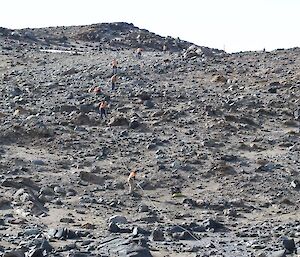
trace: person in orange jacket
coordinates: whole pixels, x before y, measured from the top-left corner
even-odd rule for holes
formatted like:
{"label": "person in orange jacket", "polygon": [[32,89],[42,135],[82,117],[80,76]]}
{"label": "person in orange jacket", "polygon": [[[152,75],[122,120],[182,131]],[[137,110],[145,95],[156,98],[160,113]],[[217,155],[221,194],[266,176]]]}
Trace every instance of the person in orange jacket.
{"label": "person in orange jacket", "polygon": [[116,86],[117,76],[115,73],[111,78],[111,82],[112,90],[114,90]]}
{"label": "person in orange jacket", "polygon": [[117,69],[118,63],[116,59],[113,59],[111,64],[112,66],[114,76],[116,73],[117,75]]}
{"label": "person in orange jacket", "polygon": [[103,117],[107,118],[107,111],[108,105],[107,101],[102,101],[99,106],[100,116],[101,120]]}
{"label": "person in orange jacket", "polygon": [[128,180],[129,188],[129,194],[135,193],[134,192],[136,185],[136,177],[137,171],[135,170],[133,171],[132,171],[128,177],[127,182]]}

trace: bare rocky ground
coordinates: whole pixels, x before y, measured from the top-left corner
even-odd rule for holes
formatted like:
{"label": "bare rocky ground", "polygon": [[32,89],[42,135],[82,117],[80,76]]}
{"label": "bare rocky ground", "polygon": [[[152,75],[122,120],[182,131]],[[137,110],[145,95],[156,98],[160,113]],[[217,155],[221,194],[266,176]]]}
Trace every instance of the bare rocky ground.
{"label": "bare rocky ground", "polygon": [[[275,50],[271,52],[249,52],[230,54],[214,49],[195,46],[179,39],[164,38],[125,23],[86,26],[15,30],[0,29],[0,118],[1,122],[0,143],[0,255],[9,257],[72,256],[132,256],[175,257],[226,256],[230,257],[297,256],[284,248],[281,238],[286,237],[295,241],[299,253],[300,217],[300,179],[299,172],[300,144],[299,140],[300,94],[300,48]],[[140,169],[138,176],[139,187],[135,196],[128,195],[127,177],[132,169]],[[110,91],[111,62],[114,57],[119,61],[117,90]],[[97,109],[100,99],[109,99],[110,106],[108,120],[100,120]],[[141,60],[133,54],[136,47],[145,48]],[[181,189],[183,197],[172,197],[172,190],[175,186]],[[87,89],[100,85],[103,94],[97,95]],[[168,51],[161,51],[164,44],[168,47]]]}

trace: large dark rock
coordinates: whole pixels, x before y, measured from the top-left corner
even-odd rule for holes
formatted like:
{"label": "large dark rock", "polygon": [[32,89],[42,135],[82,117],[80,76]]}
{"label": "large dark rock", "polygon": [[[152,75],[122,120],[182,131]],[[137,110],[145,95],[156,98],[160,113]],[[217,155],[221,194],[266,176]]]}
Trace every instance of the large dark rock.
{"label": "large dark rock", "polygon": [[91,119],[90,118],[87,114],[81,113],[79,114],[75,117],[72,119],[72,123],[78,126],[83,125],[91,125],[95,124],[95,121]]}
{"label": "large dark rock", "polygon": [[39,248],[37,249],[33,249],[29,250],[29,251],[26,255],[26,257],[44,257],[43,250],[44,249]]}
{"label": "large dark rock", "polygon": [[25,252],[23,251],[12,251],[7,253],[6,253],[2,256],[5,257],[25,257]]}
{"label": "large dark rock", "polygon": [[157,228],[153,230],[150,236],[150,239],[153,241],[163,241],[165,240],[164,236],[164,232],[160,229]]}
{"label": "large dark rock", "polygon": [[112,222],[108,225],[108,231],[114,233],[122,232],[121,231],[121,229],[116,223]]}
{"label": "large dark rock", "polygon": [[153,102],[151,100],[147,100],[143,102],[143,105],[148,108],[149,108],[149,109],[154,107],[155,106]]}
{"label": "large dark rock", "polygon": [[150,93],[143,91],[145,92],[142,92],[139,96],[139,98],[143,101],[150,100],[151,98],[151,97]]}
{"label": "large dark rock", "polygon": [[132,119],[131,121],[130,119],[129,128],[134,129],[138,128],[138,126],[139,128],[141,124],[140,123],[138,120]]}
{"label": "large dark rock", "polygon": [[102,176],[97,175],[90,172],[82,171],[80,171],[80,179],[84,180],[85,181],[90,183],[95,184],[101,185],[104,184],[105,180],[106,179]]}
{"label": "large dark rock", "polygon": [[98,248],[100,252],[106,254],[108,251],[110,254],[110,256],[131,257],[152,257],[151,253],[150,252],[144,239],[142,238],[134,238],[125,239],[121,237],[108,237],[100,243]]}
{"label": "large dark rock", "polygon": [[293,253],[297,253],[297,249],[294,239],[290,239],[286,237],[283,237],[281,238],[283,247],[286,249],[287,253],[291,254]]}
{"label": "large dark rock", "polygon": [[224,229],[224,225],[221,223],[215,220],[211,219],[206,219],[208,220],[204,220],[201,225],[207,229],[207,230],[211,230],[216,231],[222,229]]}
{"label": "large dark rock", "polygon": [[149,250],[149,249],[146,248],[133,243],[131,244],[130,244],[125,247],[118,252],[119,255],[117,256],[124,257],[152,257],[152,255]]}
{"label": "large dark rock", "polygon": [[109,125],[112,126],[128,126],[129,124],[129,122],[127,118],[123,117],[113,117],[110,122]]}
{"label": "large dark rock", "polygon": [[63,104],[65,105],[61,105],[54,108],[54,110],[58,112],[62,112],[63,114],[63,112],[70,113],[74,111],[79,111],[77,107],[73,105],[71,105]]}
{"label": "large dark rock", "polygon": [[79,232],[75,231],[65,228],[58,228],[54,229],[50,229],[47,234],[48,234],[49,238],[63,239],[75,239],[81,236],[81,234]]}

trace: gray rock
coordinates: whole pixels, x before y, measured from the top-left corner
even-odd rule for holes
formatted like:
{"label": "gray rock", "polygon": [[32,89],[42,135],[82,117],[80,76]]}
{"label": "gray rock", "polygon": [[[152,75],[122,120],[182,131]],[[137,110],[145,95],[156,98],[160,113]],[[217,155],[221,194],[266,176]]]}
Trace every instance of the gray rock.
{"label": "gray rock", "polygon": [[285,250],[282,250],[274,252],[267,257],[287,257],[286,252]]}
{"label": "gray rock", "polygon": [[64,112],[69,113],[79,111],[77,107],[72,105],[62,105],[58,107],[55,107],[55,111],[58,111],[64,113]]}
{"label": "gray rock", "polygon": [[47,240],[42,240],[42,242],[40,246],[39,247],[47,252],[51,252],[53,249],[54,251],[54,249]]}
{"label": "gray rock", "polygon": [[54,238],[57,231],[57,229],[52,228],[48,230],[47,234],[50,238]]}
{"label": "gray rock", "polygon": [[95,108],[93,104],[83,104],[79,106],[79,108],[80,112],[84,113],[88,113],[95,110]]}
{"label": "gray rock", "polygon": [[40,233],[40,230],[36,228],[32,228],[34,229],[28,229],[24,230],[23,234],[24,232],[24,235],[30,236],[28,235],[36,235]]}
{"label": "gray rock", "polygon": [[149,250],[149,249],[146,248],[135,244],[130,244],[119,251],[119,255],[117,256],[124,257],[128,257],[126,256],[135,257],[152,257],[152,255]]}
{"label": "gray rock", "polygon": [[75,242],[71,243],[70,243],[63,246],[62,249],[65,251],[69,251],[77,248],[77,246]]}
{"label": "gray rock", "polygon": [[132,230],[132,234],[135,236],[142,235],[150,235],[150,232],[142,228],[138,227],[134,227],[133,232]]}
{"label": "gray rock", "polygon": [[83,179],[81,180],[86,181],[93,184],[103,185],[105,181],[105,178],[101,176],[94,174],[93,173],[84,171],[80,171],[80,179]]}
{"label": "gray rock", "polygon": [[47,234],[50,238],[65,239],[75,239],[79,237],[80,233],[76,232],[73,231],[66,228],[58,228],[56,229],[50,229]]}
{"label": "gray rock", "polygon": [[227,216],[233,217],[237,217],[237,213],[235,209],[229,208],[231,209],[225,209],[223,212],[224,215]]}
{"label": "gray rock", "polygon": [[138,128],[139,126],[140,128],[140,124],[141,125],[139,121],[135,119],[131,119],[129,124],[129,128],[134,129]]}
{"label": "gray rock", "polygon": [[153,102],[151,100],[147,100],[143,102],[143,105],[148,108],[149,108],[149,109],[154,107],[155,106]]}
{"label": "gray rock", "polygon": [[32,160],[31,162],[36,165],[41,165],[41,166],[45,165],[45,162],[43,160],[35,159],[37,160]]}
{"label": "gray rock", "polygon": [[18,87],[13,87],[10,93],[12,97],[14,97],[19,96],[23,94],[22,90]]}
{"label": "gray rock", "polygon": [[194,236],[192,232],[186,231],[182,231],[184,232],[180,232],[172,233],[172,237],[178,240],[196,240],[197,237]]}
{"label": "gray rock", "polygon": [[148,150],[153,150],[158,146],[155,144],[149,144],[147,147]]}
{"label": "gray rock", "polygon": [[63,228],[60,228],[56,230],[54,237],[57,238],[65,238],[66,232],[67,231]]}
{"label": "gray rock", "polygon": [[65,189],[59,186],[55,186],[53,190],[55,193],[63,195],[66,193]]}
{"label": "gray rock", "polygon": [[27,252],[29,253],[26,253],[26,257],[43,257],[45,256],[44,253],[43,249],[39,248],[37,249],[32,249]]}
{"label": "gray rock", "polygon": [[121,229],[116,223],[112,222],[110,223],[109,223],[108,227],[108,231],[112,232],[113,233],[117,233],[121,232]]}
{"label": "gray rock", "polygon": [[67,223],[75,223],[74,219],[70,218],[62,218],[61,217],[60,222]]}
{"label": "gray rock", "polygon": [[295,252],[296,254],[297,252],[297,250],[294,239],[290,239],[286,237],[282,237],[281,239],[282,241],[283,247],[286,249],[287,253],[291,254]]}
{"label": "gray rock", "polygon": [[277,93],[277,88],[275,87],[270,87],[268,90],[269,93]]}
{"label": "gray rock", "polygon": [[129,124],[129,120],[128,122],[127,118],[119,116],[120,117],[114,117],[110,120],[109,125],[112,126],[128,126]]}
{"label": "gray rock", "polygon": [[35,32],[29,31],[25,31],[24,33],[24,37],[30,39],[30,40],[34,40],[34,41],[38,39],[36,37],[34,33]]}
{"label": "gray rock", "polygon": [[143,204],[142,203],[139,207],[138,211],[141,212],[148,212],[149,211],[149,207],[147,205]]}
{"label": "gray rock", "polygon": [[87,257],[94,256],[90,254],[92,253],[87,252],[71,252],[69,253],[68,253],[67,257]]}
{"label": "gray rock", "polygon": [[66,99],[73,99],[74,97],[73,93],[71,92],[70,92],[66,95]]}
{"label": "gray rock", "polygon": [[198,205],[196,201],[192,199],[186,198],[183,200],[183,204],[186,206],[193,207],[197,207]]}
{"label": "gray rock", "polygon": [[263,253],[260,253],[256,256],[259,257],[268,257],[266,253],[262,252]]}
{"label": "gray rock", "polygon": [[108,221],[108,223],[122,224],[126,224],[128,223],[127,218],[123,216],[116,215],[111,217],[110,217]]}
{"label": "gray rock", "polygon": [[294,111],[294,119],[296,120],[300,119],[300,109],[298,109]]}
{"label": "gray rock", "polygon": [[150,100],[151,98],[151,97],[150,93],[146,92],[142,92],[139,96],[139,98],[143,101]]}
{"label": "gray rock", "polygon": [[2,256],[5,257],[25,257],[25,252],[23,251],[12,251],[7,253],[6,253]]}
{"label": "gray rock", "polygon": [[296,189],[300,189],[300,182],[297,180],[293,180],[290,185],[292,185],[290,186]]}
{"label": "gray rock", "polygon": [[217,221],[212,219],[208,219],[204,221],[203,221],[201,225],[205,227],[207,229],[211,230],[216,231],[220,229],[223,229],[224,227],[224,225]]}
{"label": "gray rock", "polygon": [[74,129],[75,132],[87,132],[89,131],[85,128],[81,126],[76,126]]}
{"label": "gray rock", "polygon": [[41,189],[39,193],[39,194],[46,195],[50,195],[50,196],[55,194],[54,190],[50,187],[46,186],[42,188]]}
{"label": "gray rock", "polygon": [[95,124],[95,121],[91,119],[90,118],[87,114],[81,113],[79,114],[75,117],[73,118],[71,122],[76,125],[79,126],[87,125],[91,125]]}
{"label": "gray rock", "polygon": [[157,228],[155,228],[152,232],[150,236],[150,240],[155,241],[163,241],[165,240],[164,233],[161,229]]}
{"label": "gray rock", "polygon": [[68,75],[72,75],[77,73],[78,72],[76,68],[73,67],[69,69],[62,72],[61,75],[63,76]]}

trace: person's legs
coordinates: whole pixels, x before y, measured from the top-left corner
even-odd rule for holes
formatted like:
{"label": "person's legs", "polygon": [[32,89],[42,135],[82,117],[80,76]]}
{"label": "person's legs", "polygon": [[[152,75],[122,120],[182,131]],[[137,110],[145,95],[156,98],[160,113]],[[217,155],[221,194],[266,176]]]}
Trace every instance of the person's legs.
{"label": "person's legs", "polygon": [[115,88],[115,82],[112,82],[112,90],[116,89]]}
{"label": "person's legs", "polygon": [[106,118],[105,112],[106,111],[102,108],[100,108],[100,118],[102,119],[104,115]]}
{"label": "person's legs", "polygon": [[135,183],[134,179],[129,179],[128,184],[129,182],[129,194],[132,194],[134,191],[135,187]]}

